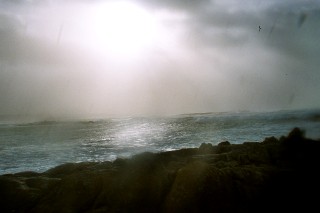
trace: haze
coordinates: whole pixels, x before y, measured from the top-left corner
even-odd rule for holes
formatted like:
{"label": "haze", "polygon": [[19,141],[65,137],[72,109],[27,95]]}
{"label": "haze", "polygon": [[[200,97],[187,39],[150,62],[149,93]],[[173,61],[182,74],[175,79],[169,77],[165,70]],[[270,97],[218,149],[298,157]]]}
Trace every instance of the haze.
{"label": "haze", "polygon": [[145,115],[168,115],[186,113],[230,111],[264,111],[290,109],[320,108],[320,59],[320,1],[282,0],[244,0],[240,1],[230,0],[172,0],[168,1],[144,0],[118,1],[88,0],[41,0],[0,0],[0,115],[33,116],[44,119],[51,118],[77,117],[77,118]]}

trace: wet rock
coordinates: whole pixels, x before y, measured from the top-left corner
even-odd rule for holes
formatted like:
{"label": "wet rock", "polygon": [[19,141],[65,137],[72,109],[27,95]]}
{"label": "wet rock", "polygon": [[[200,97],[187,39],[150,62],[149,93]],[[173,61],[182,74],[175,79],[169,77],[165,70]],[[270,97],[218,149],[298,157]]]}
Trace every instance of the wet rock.
{"label": "wet rock", "polygon": [[213,152],[213,145],[210,143],[202,143],[200,146],[198,151],[200,151],[198,152],[204,154]]}
{"label": "wet rock", "polygon": [[225,140],[216,146],[204,143],[198,148],[184,149],[159,153],[142,153],[129,159],[118,159],[113,162],[91,163],[87,162],[64,164],[42,173],[28,172],[0,176],[0,212],[30,212],[34,213],[51,212],[151,212],[250,212],[293,211],[300,210],[306,212],[319,211],[315,194],[320,190],[318,167],[320,163],[320,141],[308,139],[302,130],[295,128],[289,134],[278,139],[274,137],[267,138],[262,142],[245,142],[241,144],[231,144]]}
{"label": "wet rock", "polygon": [[220,142],[218,145],[218,147],[224,146],[228,146],[231,145],[229,141],[223,141],[225,142]]}
{"label": "wet rock", "polygon": [[216,150],[217,153],[222,154],[220,153],[225,153],[231,151],[231,149],[230,145],[231,145],[229,141],[223,141],[225,142],[221,142],[217,145]]}

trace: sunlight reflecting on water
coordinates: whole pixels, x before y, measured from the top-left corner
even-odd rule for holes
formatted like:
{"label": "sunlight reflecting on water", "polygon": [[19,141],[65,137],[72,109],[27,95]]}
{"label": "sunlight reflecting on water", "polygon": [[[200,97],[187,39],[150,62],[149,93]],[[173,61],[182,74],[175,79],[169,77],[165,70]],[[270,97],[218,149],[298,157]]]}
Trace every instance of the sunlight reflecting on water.
{"label": "sunlight reflecting on water", "polygon": [[116,142],[118,146],[129,147],[144,147],[151,146],[155,145],[155,140],[158,139],[162,139],[163,135],[166,131],[166,129],[165,125],[160,123],[143,122],[141,123],[133,123],[125,124],[115,135],[115,142]]}
{"label": "sunlight reflecting on water", "polygon": [[0,124],[0,174],[27,170],[36,171],[43,171],[63,163],[91,161],[99,162],[106,161],[112,161],[118,158],[126,158],[146,151],[155,153],[165,151],[170,151],[185,148],[199,147],[203,143],[210,143],[214,145],[225,140],[234,143],[261,141],[266,137],[286,135],[292,128],[297,126],[305,129],[308,137],[319,138],[319,130],[320,126],[319,117],[320,111],[299,111],[285,112],[255,113],[240,113],[212,114],[197,114],[172,117],[144,118],[109,119],[93,121],[57,122],[41,122],[26,124]]}
{"label": "sunlight reflecting on water", "polygon": [[[164,140],[168,130],[168,125],[164,122],[160,122],[156,120],[148,119],[116,119],[111,122],[102,122],[97,132],[92,131],[88,132],[88,138],[82,141],[78,155],[78,161],[84,161],[82,160],[93,161],[114,160],[118,157],[129,157],[137,153],[145,151],[155,151],[157,146]],[[162,149],[157,151],[164,151]]]}

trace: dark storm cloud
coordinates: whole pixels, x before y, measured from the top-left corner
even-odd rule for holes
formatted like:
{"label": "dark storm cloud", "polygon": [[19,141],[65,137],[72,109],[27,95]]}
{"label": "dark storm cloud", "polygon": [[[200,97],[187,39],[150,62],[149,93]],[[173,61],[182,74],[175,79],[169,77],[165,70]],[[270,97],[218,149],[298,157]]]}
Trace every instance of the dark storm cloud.
{"label": "dark storm cloud", "polygon": [[[221,4],[221,1],[210,1],[206,0],[202,1],[145,1],[141,0],[138,2],[146,2],[155,6],[171,10],[178,10],[186,12],[189,18],[186,21],[188,25],[189,33],[189,37],[204,45],[216,45],[233,46],[240,43],[244,44],[246,39],[259,39],[264,40],[267,33],[269,45],[270,45],[288,50],[287,54],[299,54],[299,52],[312,47],[304,42],[314,42],[314,38],[319,37],[318,25],[319,21],[320,3],[316,1],[269,1],[266,3],[263,1],[254,1],[248,0],[239,2],[235,1],[231,1],[232,3]],[[256,36],[252,38],[252,33],[257,32],[260,24],[262,27],[262,35]],[[299,29],[306,25],[305,29]],[[307,37],[307,39],[301,38],[302,37]]]}
{"label": "dark storm cloud", "polygon": [[[244,71],[239,67],[232,67],[230,72],[226,63],[224,71],[229,70],[231,75],[235,76],[239,75],[240,81],[232,82],[236,85],[243,88],[243,94],[235,93],[248,100],[249,95],[259,101],[267,100],[264,106],[271,105],[285,106],[288,104],[293,104],[293,97],[302,96],[309,97],[303,102],[318,105],[320,100],[312,95],[311,91],[318,92],[320,88],[315,84],[320,78],[318,70],[319,64],[317,58],[320,53],[320,48],[319,13],[320,3],[316,1],[287,1],[281,2],[275,1],[268,4],[255,4],[254,1],[242,1],[241,4],[227,5],[212,3],[211,7],[202,8],[196,14],[194,10],[190,11],[191,17],[189,20],[189,37],[196,45],[200,45],[207,49],[214,51],[219,51],[221,55],[231,58],[230,63],[237,64],[240,57],[248,64],[243,69],[256,71]],[[258,26],[262,26],[262,31],[258,33]],[[232,55],[227,49],[233,49]],[[259,92],[255,94],[253,93],[257,88]],[[270,85],[278,89],[271,89]],[[250,99],[250,103],[256,102]],[[261,72],[267,72],[271,75],[266,74]],[[232,99],[236,99],[232,94]]]}
{"label": "dark storm cloud", "polygon": [[[244,44],[246,39],[256,39],[264,42],[266,33],[268,34],[267,45],[272,45],[276,47],[287,49],[289,54],[295,54],[311,47],[305,42],[314,42],[315,38],[319,37],[319,32],[317,27],[319,22],[320,3],[314,2],[297,1],[275,2],[265,5],[256,4],[256,7],[249,7],[255,4],[255,1],[242,1],[241,4],[229,5],[221,5],[213,3],[207,5],[207,7],[195,7],[199,10],[195,11],[192,7],[188,11],[190,15],[190,19],[188,19],[188,25],[191,33],[198,42],[208,46],[215,45],[223,45],[236,47],[235,44],[240,43]],[[257,32],[260,25],[262,26],[262,32],[258,36],[252,33]],[[306,24],[305,29],[300,29]]]}

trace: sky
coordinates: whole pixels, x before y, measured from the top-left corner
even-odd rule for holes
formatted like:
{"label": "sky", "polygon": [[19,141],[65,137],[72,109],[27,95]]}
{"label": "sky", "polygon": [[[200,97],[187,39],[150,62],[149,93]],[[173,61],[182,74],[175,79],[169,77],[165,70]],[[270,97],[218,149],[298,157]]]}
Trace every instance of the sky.
{"label": "sky", "polygon": [[180,0],[54,0],[0,0],[0,115],[33,116],[44,119],[74,117],[82,118],[91,117],[158,115],[172,115],[186,113],[238,111],[267,111],[293,109],[320,108],[320,59],[320,1],[314,0]]}

